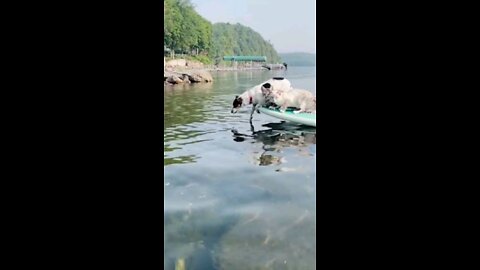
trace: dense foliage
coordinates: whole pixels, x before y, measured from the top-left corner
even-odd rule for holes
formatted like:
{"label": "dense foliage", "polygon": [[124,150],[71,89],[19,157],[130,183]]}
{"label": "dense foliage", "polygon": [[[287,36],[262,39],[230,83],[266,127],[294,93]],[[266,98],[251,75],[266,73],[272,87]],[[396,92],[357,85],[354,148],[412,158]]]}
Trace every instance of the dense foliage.
{"label": "dense foliage", "polygon": [[281,60],[271,43],[264,40],[261,35],[250,28],[240,24],[218,23],[213,25],[197,13],[189,0],[164,0],[164,43],[165,47],[177,53],[186,53],[192,55],[200,54],[209,59],[201,62],[210,62],[211,59],[218,63],[225,55],[250,55],[267,56],[267,62],[280,62]]}
{"label": "dense foliage", "polygon": [[265,41],[260,34],[250,28],[237,23],[238,24],[220,23],[213,24],[213,40],[212,49],[210,55],[213,58],[217,61],[227,55],[246,55],[250,56],[254,55],[259,56],[267,56],[267,62],[280,62],[280,58],[270,42]]}
{"label": "dense foliage", "polygon": [[189,0],[164,0],[164,46],[177,52],[186,52],[191,53],[195,50],[195,54],[202,53],[206,54],[211,47],[212,38],[212,24],[197,13],[194,9]]}
{"label": "dense foliage", "polygon": [[299,52],[297,53],[280,53],[280,56],[284,62],[288,63],[289,66],[316,66],[316,54]]}

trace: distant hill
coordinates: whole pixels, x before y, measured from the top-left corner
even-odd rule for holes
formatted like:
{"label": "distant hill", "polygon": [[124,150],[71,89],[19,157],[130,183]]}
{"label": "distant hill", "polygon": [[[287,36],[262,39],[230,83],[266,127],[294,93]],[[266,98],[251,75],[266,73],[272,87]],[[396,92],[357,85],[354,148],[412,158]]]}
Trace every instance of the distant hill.
{"label": "distant hill", "polygon": [[296,53],[279,53],[280,58],[281,57],[282,61],[286,63],[290,66],[316,66],[316,54],[310,53],[298,52],[294,52]]}
{"label": "distant hill", "polygon": [[240,55],[249,56],[267,56],[267,63],[280,63],[281,59],[270,41],[266,40],[257,32],[251,28],[240,24],[220,23],[213,24],[198,14],[190,0],[164,0],[164,55],[174,57],[176,53],[181,53],[184,58],[185,54],[207,64],[214,62],[221,62],[224,56]]}
{"label": "distant hill", "polygon": [[280,58],[273,46],[270,42],[265,40],[259,33],[248,27],[240,24],[220,23],[215,23],[213,26],[212,50],[210,52],[210,56],[216,59],[221,59],[227,55],[267,56],[267,62],[272,63],[281,62]]}

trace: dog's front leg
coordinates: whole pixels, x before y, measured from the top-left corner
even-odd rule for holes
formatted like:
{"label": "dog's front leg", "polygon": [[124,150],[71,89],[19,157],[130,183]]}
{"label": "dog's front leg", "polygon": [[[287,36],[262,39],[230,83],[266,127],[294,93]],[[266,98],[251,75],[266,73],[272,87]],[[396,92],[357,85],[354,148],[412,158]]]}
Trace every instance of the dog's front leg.
{"label": "dog's front leg", "polygon": [[253,115],[255,111],[256,107],[256,104],[253,104],[252,110],[250,116],[250,123],[252,123]]}

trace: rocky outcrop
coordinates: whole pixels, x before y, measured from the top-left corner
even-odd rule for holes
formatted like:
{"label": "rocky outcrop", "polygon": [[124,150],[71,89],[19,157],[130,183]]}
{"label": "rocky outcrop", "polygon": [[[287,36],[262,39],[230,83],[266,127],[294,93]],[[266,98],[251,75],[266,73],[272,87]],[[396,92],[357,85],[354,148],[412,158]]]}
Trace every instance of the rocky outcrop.
{"label": "rocky outcrop", "polygon": [[188,74],[189,79],[194,82],[212,82],[213,80],[212,76],[208,71],[202,70],[194,70],[196,71],[191,71],[190,74]]}
{"label": "rocky outcrop", "polygon": [[183,73],[182,79],[183,83],[191,83],[191,82],[188,75],[184,74]]}
{"label": "rocky outcrop", "polygon": [[169,84],[192,83],[199,83],[204,82],[206,83],[214,81],[211,75],[208,71],[202,70],[190,70],[192,71],[174,72],[166,72],[164,75],[164,82],[168,83]]}
{"label": "rocky outcrop", "polygon": [[204,66],[201,62],[182,59],[176,59],[167,61],[164,57],[164,82],[168,84],[194,83],[211,82],[213,81],[212,75],[208,71],[204,70]]}
{"label": "rocky outcrop", "polygon": [[166,78],[166,82],[172,84],[176,84],[183,83],[183,80],[181,79],[176,75],[172,75]]}

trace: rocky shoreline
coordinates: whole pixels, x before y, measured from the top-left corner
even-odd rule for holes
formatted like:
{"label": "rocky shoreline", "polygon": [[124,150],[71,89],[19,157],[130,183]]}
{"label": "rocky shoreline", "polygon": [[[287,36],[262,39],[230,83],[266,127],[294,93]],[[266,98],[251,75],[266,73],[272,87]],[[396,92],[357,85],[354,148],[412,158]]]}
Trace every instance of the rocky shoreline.
{"label": "rocky shoreline", "polygon": [[209,72],[234,71],[247,71],[251,70],[254,71],[263,70],[282,69],[287,67],[282,64],[265,64],[261,66],[240,66],[228,67],[206,66],[201,62],[183,59],[175,59],[167,61],[164,57],[164,85],[171,85],[189,83],[209,83],[213,81],[212,75]]}
{"label": "rocky shoreline", "polygon": [[194,83],[199,83],[206,82],[204,83],[212,82],[213,80],[212,76],[208,71],[204,70],[190,70],[188,71],[165,71],[164,76],[164,83],[167,84],[171,84]]}
{"label": "rocky shoreline", "polygon": [[202,63],[196,61],[192,61],[183,59],[177,59],[168,61],[168,63],[164,57],[164,84],[171,85],[175,84],[192,83],[208,83],[213,81],[212,75],[207,71]]}

